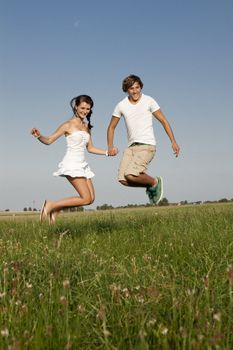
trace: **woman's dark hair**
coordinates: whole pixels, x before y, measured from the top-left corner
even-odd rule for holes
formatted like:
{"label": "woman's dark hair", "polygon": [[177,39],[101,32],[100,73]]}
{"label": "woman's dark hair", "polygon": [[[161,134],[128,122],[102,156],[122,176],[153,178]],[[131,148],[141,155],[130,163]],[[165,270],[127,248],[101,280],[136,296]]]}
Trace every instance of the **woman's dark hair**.
{"label": "woman's dark hair", "polygon": [[122,89],[124,92],[128,92],[126,91],[136,82],[138,82],[141,88],[143,88],[143,84],[140,78],[141,77],[139,77],[135,75],[132,74],[130,75],[123,80],[122,85]]}
{"label": "woman's dark hair", "polygon": [[91,115],[92,113],[92,109],[94,105],[94,103],[91,97],[87,95],[82,95],[75,97],[70,101],[70,105],[72,109],[74,114],[76,115],[75,105],[76,107],[78,106],[83,102],[85,102],[90,105],[91,108],[89,113],[86,117],[88,121],[88,128],[91,129],[93,127],[90,122]]}

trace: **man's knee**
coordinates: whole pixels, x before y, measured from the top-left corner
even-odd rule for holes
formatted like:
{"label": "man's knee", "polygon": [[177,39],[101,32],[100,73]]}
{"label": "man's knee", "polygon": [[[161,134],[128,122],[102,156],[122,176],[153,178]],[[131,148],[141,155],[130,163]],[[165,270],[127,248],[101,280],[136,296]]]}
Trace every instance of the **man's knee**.
{"label": "man's knee", "polygon": [[120,183],[125,186],[129,185],[128,184],[126,180],[119,180],[119,184]]}
{"label": "man's knee", "polygon": [[130,174],[126,174],[128,175],[125,175],[126,180],[130,182],[135,182],[136,179],[137,181],[137,176]]}

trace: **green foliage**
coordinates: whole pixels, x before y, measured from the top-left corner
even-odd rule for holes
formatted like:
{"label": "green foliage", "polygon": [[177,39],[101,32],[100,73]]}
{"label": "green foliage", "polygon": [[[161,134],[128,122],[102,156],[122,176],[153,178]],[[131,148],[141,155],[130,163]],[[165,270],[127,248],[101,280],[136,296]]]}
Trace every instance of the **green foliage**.
{"label": "green foliage", "polygon": [[117,349],[121,350],[172,349],[224,349],[229,350],[233,348],[232,326],[233,322],[233,243],[232,239],[233,217],[233,203],[210,205],[143,208],[62,214],[54,228],[38,222],[38,214],[27,216],[4,219],[0,217],[0,349],[54,350],[65,349]]}
{"label": "green foliage", "polygon": [[169,202],[167,198],[166,197],[162,198],[163,199],[159,202],[159,206],[168,206],[169,204]]}
{"label": "green foliage", "polygon": [[104,204],[100,206],[96,206],[98,207],[95,209],[100,210],[106,210],[113,209],[113,206],[112,205]]}
{"label": "green foliage", "polygon": [[228,199],[224,198],[223,198],[219,200],[219,203],[227,203],[228,201]]}
{"label": "green foliage", "polygon": [[80,212],[84,211],[84,207],[82,206],[78,206],[80,207],[75,207],[69,208],[62,210],[65,212]]}

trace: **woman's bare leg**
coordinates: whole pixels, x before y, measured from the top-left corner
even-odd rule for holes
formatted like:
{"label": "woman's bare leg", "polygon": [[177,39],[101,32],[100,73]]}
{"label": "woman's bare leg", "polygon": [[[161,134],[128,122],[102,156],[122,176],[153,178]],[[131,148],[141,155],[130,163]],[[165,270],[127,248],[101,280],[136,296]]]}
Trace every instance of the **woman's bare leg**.
{"label": "woman's bare leg", "polygon": [[91,194],[91,203],[93,203],[95,199],[95,192],[93,184],[91,179],[87,179],[87,183],[89,190]]}
{"label": "woman's bare leg", "polygon": [[94,200],[94,188],[90,179],[87,179],[83,177],[79,177],[73,178],[69,176],[66,177],[75,189],[79,195],[79,197],[72,197],[64,198],[56,201],[52,201],[48,200],[47,199],[45,208],[46,212],[50,217],[50,223],[54,223],[57,216],[62,209],[81,206],[87,205],[91,204]]}
{"label": "woman's bare leg", "polygon": [[[91,179],[86,179],[87,183],[91,196],[91,202],[90,204],[94,202],[95,198],[95,192],[94,187],[92,183]],[[60,210],[54,210],[50,212],[50,225],[56,224],[55,223],[56,219],[60,212]]]}

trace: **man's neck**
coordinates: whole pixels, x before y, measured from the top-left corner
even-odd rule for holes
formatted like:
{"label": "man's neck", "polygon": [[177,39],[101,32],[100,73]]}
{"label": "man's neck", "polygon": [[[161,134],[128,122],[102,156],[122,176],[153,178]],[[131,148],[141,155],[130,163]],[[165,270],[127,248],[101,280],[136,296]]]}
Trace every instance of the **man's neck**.
{"label": "man's neck", "polygon": [[140,94],[140,96],[136,99],[135,100],[132,96],[128,96],[128,99],[131,104],[137,104],[140,100],[142,96],[142,94]]}

